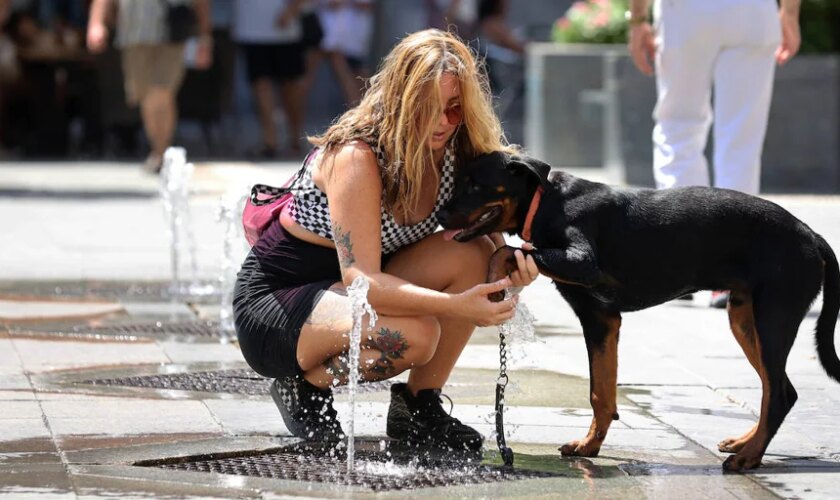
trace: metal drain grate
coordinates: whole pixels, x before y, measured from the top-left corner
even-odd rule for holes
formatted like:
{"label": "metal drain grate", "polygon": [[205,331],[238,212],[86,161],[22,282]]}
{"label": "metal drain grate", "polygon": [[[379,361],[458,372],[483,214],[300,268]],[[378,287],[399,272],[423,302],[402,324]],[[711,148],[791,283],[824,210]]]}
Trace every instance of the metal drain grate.
{"label": "metal drain grate", "polygon": [[558,477],[555,473],[507,468],[477,463],[478,456],[473,461],[432,459],[418,460],[413,454],[400,454],[370,451],[379,444],[360,441],[356,446],[362,448],[356,451],[356,470],[349,474],[346,471],[346,454],[315,445],[294,446],[250,454],[241,454],[223,457],[205,456],[189,457],[165,461],[147,462],[134,464],[141,466],[150,466],[173,470],[199,472],[211,472],[220,474],[360,486],[376,491],[402,490],[543,478]]}
{"label": "metal drain grate", "polygon": [[[247,395],[268,395],[271,379],[263,377],[250,369],[232,369],[226,370],[122,377],[102,379],[93,379],[76,382],[82,384],[106,386],[118,386],[217,393],[225,393]],[[385,391],[389,390],[391,382],[385,381],[362,383],[358,388],[359,392],[366,393]],[[339,387],[333,390],[338,394],[346,392],[346,387]]]}
{"label": "metal drain grate", "polygon": [[220,338],[220,324],[215,321],[198,321],[133,323],[119,323],[95,326],[79,325],[64,327],[19,327],[10,329],[11,334],[55,336],[69,338],[100,339],[112,339],[129,340],[147,337],[159,338],[182,337]]}

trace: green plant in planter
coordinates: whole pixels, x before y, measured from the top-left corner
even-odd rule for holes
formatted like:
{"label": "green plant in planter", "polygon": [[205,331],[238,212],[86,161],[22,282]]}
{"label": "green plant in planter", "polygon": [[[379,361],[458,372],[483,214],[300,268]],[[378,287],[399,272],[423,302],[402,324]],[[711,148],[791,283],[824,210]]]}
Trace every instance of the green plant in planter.
{"label": "green plant in planter", "polygon": [[823,53],[840,52],[840,30],[836,29],[840,21],[840,0],[806,0],[801,3],[800,23],[802,38],[801,52],[806,53]]}
{"label": "green plant in planter", "polygon": [[565,15],[555,22],[552,32],[552,39],[559,43],[594,43],[598,44],[625,43],[627,39],[627,22],[624,14],[628,10],[629,0],[582,0],[574,3],[568,10]]}

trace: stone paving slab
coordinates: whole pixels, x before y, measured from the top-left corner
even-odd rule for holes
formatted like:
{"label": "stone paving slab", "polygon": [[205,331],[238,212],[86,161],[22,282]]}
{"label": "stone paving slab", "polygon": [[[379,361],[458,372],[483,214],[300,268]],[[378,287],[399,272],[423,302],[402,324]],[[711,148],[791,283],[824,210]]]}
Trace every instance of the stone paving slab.
{"label": "stone paving slab", "polygon": [[24,369],[29,372],[39,372],[50,370],[107,364],[167,363],[171,361],[160,347],[153,343],[134,342],[130,343],[89,341],[91,342],[63,341],[56,342],[47,340],[15,339],[14,343]]}
{"label": "stone paving slab", "polygon": [[0,322],[17,321],[39,321],[55,319],[66,319],[92,317],[118,312],[124,310],[120,304],[110,303],[101,303],[81,302],[77,303],[65,302],[58,303],[45,301],[41,302],[35,301],[16,301],[0,300]]}

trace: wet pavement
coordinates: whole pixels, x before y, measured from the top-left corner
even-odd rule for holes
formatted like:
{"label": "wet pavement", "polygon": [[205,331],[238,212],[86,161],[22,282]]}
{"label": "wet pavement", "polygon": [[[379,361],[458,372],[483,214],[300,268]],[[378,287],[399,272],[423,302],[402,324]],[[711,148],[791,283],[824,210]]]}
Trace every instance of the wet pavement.
{"label": "wet pavement", "polygon": [[[369,458],[367,485],[347,484],[336,469],[342,458],[307,449],[297,452],[298,468],[283,457],[295,445],[266,392],[267,382],[248,370],[235,343],[221,343],[218,334],[218,295],[177,301],[168,294],[169,252],[163,211],[155,193],[157,181],[124,164],[0,165],[0,232],[7,236],[0,250],[0,469],[0,494],[15,498],[184,497],[358,497],[381,496],[532,497],[836,498],[840,480],[840,387],[824,374],[813,349],[813,330],[821,299],[803,324],[787,367],[800,399],[769,448],[762,468],[746,474],[722,474],[718,441],[744,433],[755,422],[760,401],[759,381],[729,332],[726,313],[706,307],[708,293],[625,316],[619,355],[619,421],[614,422],[598,458],[561,458],[557,447],[586,433],[590,422],[587,356],[578,321],[547,280],[541,279],[522,294],[537,319],[537,340],[513,343],[505,422],[519,477],[503,470],[492,439],[494,388],[498,367],[498,335],[496,329],[480,329],[469,343],[445,391],[455,403],[453,414],[489,437],[481,462],[447,462],[441,467],[416,461],[413,451],[396,448],[384,437],[389,384],[371,384],[358,397],[355,424],[362,455]],[[291,173],[293,165],[198,165],[192,205],[200,278],[210,284],[219,275],[222,238],[216,215],[221,193],[257,180],[278,185]],[[771,196],[826,237],[835,248],[840,250],[840,197]],[[336,407],[343,421],[350,415],[346,394],[338,393]],[[220,461],[223,473],[199,471],[199,464]]]}

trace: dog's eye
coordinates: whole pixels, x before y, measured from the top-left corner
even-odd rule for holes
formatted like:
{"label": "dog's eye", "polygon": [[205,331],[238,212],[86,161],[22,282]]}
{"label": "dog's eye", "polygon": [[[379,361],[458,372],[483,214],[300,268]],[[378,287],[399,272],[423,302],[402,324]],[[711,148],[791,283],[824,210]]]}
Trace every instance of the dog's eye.
{"label": "dog's eye", "polygon": [[474,193],[477,192],[481,191],[483,189],[478,185],[471,185],[469,191]]}

